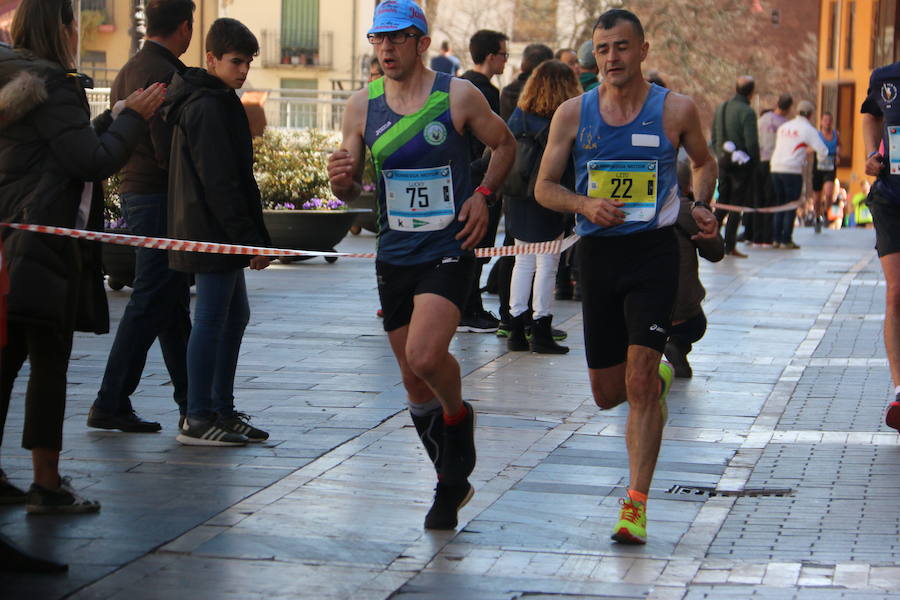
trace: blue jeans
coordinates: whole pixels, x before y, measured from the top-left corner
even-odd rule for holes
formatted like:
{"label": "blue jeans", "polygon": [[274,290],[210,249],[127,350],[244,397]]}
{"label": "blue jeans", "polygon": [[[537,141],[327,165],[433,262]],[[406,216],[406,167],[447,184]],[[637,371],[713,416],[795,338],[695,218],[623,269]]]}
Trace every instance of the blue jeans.
{"label": "blue jeans", "polygon": [[[190,280],[189,275],[169,270],[167,251],[138,248],[136,252],[135,275],[132,294],[120,321],[94,407],[107,414],[125,414],[133,409],[129,397],[137,389],[145,364],[148,350],[157,338],[174,388],[174,398],[183,414],[187,403],[187,373],[186,360],[187,344],[191,329],[190,316]],[[167,194],[122,194],[125,218],[132,232],[138,235],[163,236],[167,235]]]}
{"label": "blue jeans", "polygon": [[[776,206],[783,205],[798,200],[802,192],[802,175],[787,173],[772,173],[771,177],[774,190]],[[773,242],[787,244],[792,242],[792,236],[796,214],[796,209],[774,213],[774,221]]]}
{"label": "blue jeans", "polygon": [[234,413],[233,394],[234,380],[242,338],[250,316],[248,299],[243,269],[195,274],[196,296],[193,327],[188,344],[187,366],[188,370],[188,418],[204,421],[213,420],[216,415],[229,416]]}

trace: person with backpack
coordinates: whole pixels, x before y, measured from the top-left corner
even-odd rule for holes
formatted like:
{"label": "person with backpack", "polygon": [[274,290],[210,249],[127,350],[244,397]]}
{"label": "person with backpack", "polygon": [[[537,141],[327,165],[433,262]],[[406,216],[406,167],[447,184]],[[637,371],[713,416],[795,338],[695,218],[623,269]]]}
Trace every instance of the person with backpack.
{"label": "person with backpack", "polygon": [[[510,117],[508,125],[517,142],[517,151],[514,166],[503,188],[503,194],[506,201],[506,228],[515,239],[515,245],[549,241],[560,238],[565,231],[566,215],[546,208],[538,204],[534,196],[534,186],[548,136],[550,121],[558,106],[581,93],[578,81],[570,68],[558,59],[540,63],[526,83],[516,108]],[[517,255],[513,270],[510,291],[510,333],[507,343],[510,351],[530,350],[535,353],[564,354],[570,349],[555,342],[552,330],[552,305],[559,254]],[[562,184],[574,190],[574,166],[570,164]],[[533,321],[531,341],[527,339],[525,330],[530,315]],[[533,312],[528,316],[529,300],[533,293]]]}

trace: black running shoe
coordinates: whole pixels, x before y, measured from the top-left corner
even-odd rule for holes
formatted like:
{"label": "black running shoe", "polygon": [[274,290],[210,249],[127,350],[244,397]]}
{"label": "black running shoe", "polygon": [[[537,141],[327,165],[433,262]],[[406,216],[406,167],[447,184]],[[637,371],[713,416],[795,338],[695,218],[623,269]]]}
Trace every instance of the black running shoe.
{"label": "black running shoe", "polygon": [[89,412],[87,423],[88,427],[107,430],[119,430],[124,432],[143,433],[153,433],[162,430],[161,423],[142,420],[132,409],[122,414],[113,414],[105,413],[93,406]]}
{"label": "black running shoe", "polygon": [[253,418],[243,412],[235,412],[230,416],[219,418],[218,423],[225,427],[231,432],[245,436],[249,442],[263,442],[269,438],[269,433],[253,426],[248,422]]}
{"label": "black running shoe", "polygon": [[664,355],[668,361],[672,364],[674,371],[675,378],[692,378],[692,368],[687,359],[687,352],[676,342],[671,340],[666,343],[664,351]]}
{"label": "black running shoe", "polygon": [[214,446],[218,447],[229,446],[244,446],[249,442],[248,438],[241,434],[234,433],[218,420],[214,421],[199,421],[186,418],[176,440],[184,445],[199,446]]}
{"label": "black running shoe", "polygon": [[499,326],[499,319],[492,313],[483,309],[474,313],[463,315],[457,328],[457,332],[493,333],[497,331]]}
{"label": "black running shoe", "polygon": [[444,422],[444,455],[441,462],[440,475],[442,481],[448,484],[459,485],[465,482],[474,469],[476,462],[476,452],[474,438],[476,416],[474,408],[467,402],[462,402],[468,411],[463,421],[455,425],[448,425]]}
{"label": "black running shoe", "polygon": [[466,505],[474,494],[474,488],[466,481],[457,485],[443,483],[439,481],[435,489],[434,501],[425,519],[424,525],[425,529],[444,530],[452,530],[458,525],[458,511]]}
{"label": "black running shoe", "polygon": [[60,487],[54,490],[48,489],[33,483],[28,491],[26,503],[26,511],[30,514],[67,514],[90,513],[98,512],[101,507],[99,502],[84,498],[77,494],[71,486],[69,478],[60,477]]}
{"label": "black running shoe", "polygon": [[20,504],[25,502],[27,497],[26,492],[9,482],[4,471],[0,468],[0,505]]}

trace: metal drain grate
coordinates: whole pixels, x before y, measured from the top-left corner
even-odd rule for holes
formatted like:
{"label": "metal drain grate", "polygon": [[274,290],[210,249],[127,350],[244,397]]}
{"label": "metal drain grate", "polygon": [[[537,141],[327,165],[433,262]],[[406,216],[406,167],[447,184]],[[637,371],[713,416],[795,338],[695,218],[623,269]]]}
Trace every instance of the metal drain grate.
{"label": "metal drain grate", "polygon": [[741,490],[722,490],[711,487],[699,486],[672,485],[665,493],[670,494],[686,496],[702,496],[707,495],[710,497],[721,496],[744,497],[783,497],[792,496],[794,490],[787,488],[748,488]]}

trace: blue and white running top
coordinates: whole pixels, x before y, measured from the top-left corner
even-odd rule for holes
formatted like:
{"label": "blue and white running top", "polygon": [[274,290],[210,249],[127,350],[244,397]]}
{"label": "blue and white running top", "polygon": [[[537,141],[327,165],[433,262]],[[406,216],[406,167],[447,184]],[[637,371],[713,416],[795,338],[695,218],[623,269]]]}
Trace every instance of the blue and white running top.
{"label": "blue and white running top", "polygon": [[626,213],[626,223],[611,227],[603,227],[590,222],[581,215],[576,215],[576,232],[582,236],[619,236],[663,228],[675,224],[679,210],[679,195],[676,170],[677,150],[670,142],[663,129],[664,104],[668,89],[652,84],[638,117],[627,125],[616,127],[605,124],[599,109],[599,87],[582,95],[580,122],[572,153],[576,171],[576,194],[614,199],[625,203],[621,210]]}

